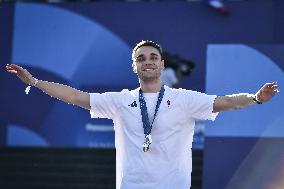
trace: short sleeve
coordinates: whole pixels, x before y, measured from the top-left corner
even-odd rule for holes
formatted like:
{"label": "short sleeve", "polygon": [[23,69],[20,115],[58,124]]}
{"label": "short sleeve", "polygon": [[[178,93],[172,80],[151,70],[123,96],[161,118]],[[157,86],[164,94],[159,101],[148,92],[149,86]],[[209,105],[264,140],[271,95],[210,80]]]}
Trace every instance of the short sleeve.
{"label": "short sleeve", "polygon": [[193,117],[194,119],[205,120],[212,120],[214,121],[218,114],[219,113],[213,113],[213,107],[214,101],[217,96],[215,95],[207,95],[207,94],[195,91],[187,90],[182,90],[182,105],[185,109],[185,112],[189,114],[189,116]]}
{"label": "short sleeve", "polygon": [[91,111],[90,109],[91,118],[104,118],[113,119],[119,108],[120,96],[121,96],[119,92],[108,92],[104,93],[90,93],[90,101]]}

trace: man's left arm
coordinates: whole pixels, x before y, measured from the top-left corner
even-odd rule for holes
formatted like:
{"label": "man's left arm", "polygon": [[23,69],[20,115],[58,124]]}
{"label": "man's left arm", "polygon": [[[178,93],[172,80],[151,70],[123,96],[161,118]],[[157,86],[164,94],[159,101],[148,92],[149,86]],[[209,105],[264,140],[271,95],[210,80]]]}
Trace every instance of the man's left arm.
{"label": "man's left arm", "polygon": [[275,94],[279,93],[278,86],[277,82],[273,82],[271,83],[267,83],[261,87],[257,93],[255,94],[242,93],[230,95],[216,97],[216,98],[213,105],[213,113],[228,110],[232,110],[244,108],[254,104],[260,104],[269,101]]}

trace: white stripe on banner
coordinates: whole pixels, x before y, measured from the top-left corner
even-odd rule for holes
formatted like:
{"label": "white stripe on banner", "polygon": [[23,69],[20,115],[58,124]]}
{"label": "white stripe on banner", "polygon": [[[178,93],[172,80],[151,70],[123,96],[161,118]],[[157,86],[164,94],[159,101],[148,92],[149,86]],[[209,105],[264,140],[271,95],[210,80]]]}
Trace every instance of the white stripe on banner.
{"label": "white stripe on banner", "polygon": [[98,132],[107,132],[114,131],[113,126],[111,125],[96,125],[88,123],[87,123],[85,128],[86,128],[87,131]]}

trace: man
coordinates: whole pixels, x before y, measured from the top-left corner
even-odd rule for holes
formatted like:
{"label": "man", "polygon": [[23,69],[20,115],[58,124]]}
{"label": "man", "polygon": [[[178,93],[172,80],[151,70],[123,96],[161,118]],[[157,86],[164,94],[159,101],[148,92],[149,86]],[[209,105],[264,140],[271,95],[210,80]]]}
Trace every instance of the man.
{"label": "man", "polygon": [[120,92],[109,92],[101,94],[97,93],[86,93],[64,85],[34,79],[28,71],[16,65],[7,65],[6,67],[8,72],[16,74],[24,83],[34,86],[51,96],[68,103],[77,105],[90,111],[92,118],[96,117],[113,119],[115,131],[116,149],[117,162],[116,165],[116,189],[186,189],[190,188],[191,182],[191,146],[193,137],[194,125],[196,119],[209,119],[214,120],[217,113],[221,111],[237,109],[243,108],[255,104],[259,104],[270,100],[278,91],[276,82],[265,84],[255,95],[249,94],[240,94],[224,96],[216,96],[183,89],[173,89],[162,85],[160,77],[162,69],[164,69],[164,61],[162,58],[162,50],[159,45],[151,41],[142,41],[134,47],[132,55],[133,65],[132,63],[133,70],[138,76],[140,87],[134,90],[123,90]]}

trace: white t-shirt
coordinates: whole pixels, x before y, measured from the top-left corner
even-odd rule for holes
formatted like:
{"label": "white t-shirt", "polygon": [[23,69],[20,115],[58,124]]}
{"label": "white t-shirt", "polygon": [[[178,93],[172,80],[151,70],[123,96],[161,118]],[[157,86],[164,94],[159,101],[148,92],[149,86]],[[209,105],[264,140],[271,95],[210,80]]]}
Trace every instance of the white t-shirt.
{"label": "white t-shirt", "polygon": [[[189,189],[191,184],[192,159],[191,154],[191,149],[193,138],[195,122],[196,119],[209,119],[214,120],[216,116],[212,114],[214,100],[216,96],[188,90],[180,89],[173,89],[165,86],[165,93],[153,125],[151,134],[153,141],[148,152],[143,152],[142,147],[144,140],[144,134],[139,101],[139,88],[132,90],[123,90],[120,92],[107,92],[102,94],[96,93],[90,93],[91,118],[108,118],[113,120],[115,132],[116,158],[116,189]],[[157,99],[158,93],[152,94],[144,94],[147,107],[149,106],[148,111],[151,122],[152,120]],[[152,100],[152,105],[149,104]]]}

